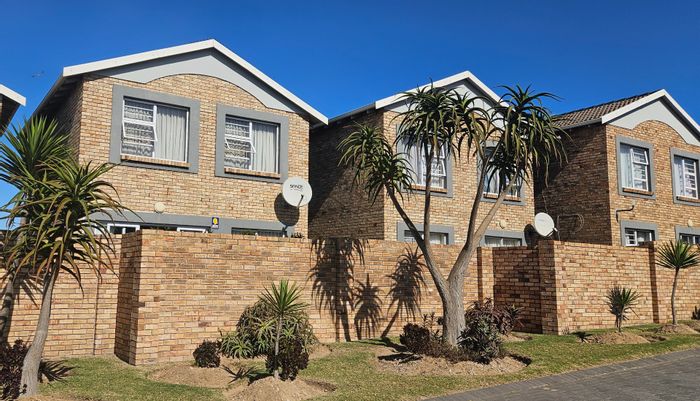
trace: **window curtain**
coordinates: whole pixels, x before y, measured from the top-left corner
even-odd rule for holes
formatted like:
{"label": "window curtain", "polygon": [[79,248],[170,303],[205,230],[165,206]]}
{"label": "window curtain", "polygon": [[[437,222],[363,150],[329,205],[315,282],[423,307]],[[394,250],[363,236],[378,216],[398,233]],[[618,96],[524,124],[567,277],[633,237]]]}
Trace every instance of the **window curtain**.
{"label": "window curtain", "polygon": [[[426,185],[426,175],[427,169],[423,150],[421,146],[415,145],[410,147],[405,143],[403,144],[404,152],[407,156],[407,160],[412,170],[412,177],[415,183],[422,186]],[[431,187],[446,188],[446,176],[436,176],[436,170],[440,169],[446,172],[446,166],[447,160],[446,153],[443,149],[439,156],[436,152],[432,161],[432,176]]]}
{"label": "window curtain", "polygon": [[187,120],[188,110],[159,105],[157,106],[156,127],[156,140],[154,152],[154,158],[178,161],[187,161]]}
{"label": "window curtain", "polygon": [[674,157],[674,161],[673,168],[674,169],[673,174],[674,184],[677,196],[685,196],[683,177],[684,177],[683,164],[683,159],[679,157]]}
{"label": "window curtain", "polygon": [[253,157],[252,166],[252,170],[266,172],[278,173],[278,153],[277,126],[269,124],[253,123],[252,141],[256,151]]}
{"label": "window curtain", "polygon": [[622,186],[626,188],[634,188],[633,178],[631,153],[631,149],[629,145],[621,144],[620,148],[619,163],[619,167],[621,172]]}

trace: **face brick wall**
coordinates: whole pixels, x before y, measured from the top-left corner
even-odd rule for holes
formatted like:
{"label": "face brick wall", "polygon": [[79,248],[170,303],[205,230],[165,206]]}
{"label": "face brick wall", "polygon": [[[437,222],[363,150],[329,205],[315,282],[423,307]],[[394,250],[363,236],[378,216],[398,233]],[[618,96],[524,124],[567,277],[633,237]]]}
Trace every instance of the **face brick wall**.
{"label": "face brick wall", "polygon": [[542,173],[536,183],[536,211],[548,213],[558,224],[560,239],[564,241],[610,244],[612,240],[610,216],[606,211],[611,209],[608,191],[608,159],[605,127],[599,125],[575,129],[570,132],[570,136],[563,138],[567,157],[563,167],[556,165],[549,165],[549,176],[546,184]]}
{"label": "face brick wall", "polygon": [[354,172],[352,168],[347,168],[339,165],[342,153],[338,148],[340,142],[356,129],[355,122],[360,123],[378,125],[379,116],[374,113],[354,121],[345,121],[314,130],[311,136],[309,176],[314,193],[309,206],[309,238],[345,238],[382,239],[384,234],[384,200],[380,195],[375,202],[371,202],[361,186],[354,183]]}
{"label": "face brick wall", "polygon": [[118,165],[107,175],[107,179],[114,185],[123,203],[134,211],[153,212],[155,202],[163,202],[166,206],[166,214],[217,216],[238,219],[277,222],[276,217],[286,222],[296,221],[295,231],[307,235],[307,209],[303,208],[298,210],[288,207],[281,198],[281,183],[271,183],[231,178],[215,177],[216,107],[218,103],[241,108],[278,114],[289,118],[289,176],[299,176],[308,180],[309,122],[297,114],[267,108],[254,97],[231,83],[212,77],[197,75],[178,75],[165,77],[143,84],[107,77],[92,75],[84,78],[66,102],[56,113],[57,118],[66,126],[70,126],[74,138],[73,142],[79,147],[80,162],[108,162],[109,154],[112,114],[112,89],[115,84],[174,95],[200,101],[199,170],[197,174]]}
{"label": "face brick wall", "polygon": [[[91,270],[82,270],[82,291],[78,286],[74,278],[62,271],[54,290],[49,334],[46,344],[44,356],[51,358],[62,358],[81,355],[111,355],[114,351],[114,342],[117,307],[118,278],[121,249],[121,238],[116,235],[114,243],[117,255],[113,256],[113,271],[102,269],[100,281]],[[27,288],[34,288],[36,281],[30,278],[29,283],[25,288],[16,288],[14,293],[19,294],[15,304],[8,338],[12,341],[17,338],[27,341],[33,337],[39,312],[41,296],[37,290],[27,291]]]}
{"label": "face brick wall", "polygon": [[[315,332],[321,341],[341,341],[398,334],[406,321],[420,320],[423,313],[440,312],[441,304],[427,271],[413,249],[402,243],[370,240],[345,241],[341,240],[317,241],[222,235],[201,235],[186,233],[162,233],[145,230],[131,235],[141,236],[142,248],[122,263],[121,271],[126,284],[120,286],[119,300],[131,305],[132,310],[118,313],[118,344],[129,344],[129,350],[118,350],[117,355],[133,364],[191,359],[192,352],[202,340],[216,338],[221,330],[225,331],[233,328],[244,308],[254,303],[265,288],[282,279],[289,279],[303,288],[303,300],[310,305],[308,309]],[[479,289],[479,285],[493,285],[475,278],[477,270],[472,262],[465,285],[465,301],[470,302],[478,298],[479,294],[490,296],[490,289]],[[436,246],[436,255],[439,261],[454,260],[459,247]],[[122,338],[122,333],[129,333],[130,339]]]}
{"label": "face brick wall", "polygon": [[676,148],[695,153],[700,153],[700,147],[687,144],[677,132],[664,123],[657,121],[646,121],[631,129],[627,129],[611,125],[606,125],[606,141],[608,154],[616,154],[616,139],[618,135],[651,143],[654,147],[655,199],[645,199],[619,195],[618,190],[617,167],[616,159],[608,159],[609,181],[611,204],[609,211],[612,224],[612,238],[613,244],[621,244],[620,225],[615,219],[615,209],[627,209],[631,207],[632,201],[636,199],[637,203],[633,211],[620,213],[620,220],[631,220],[658,224],[659,236],[656,240],[667,241],[675,238],[675,225],[687,226],[690,219],[695,225],[700,224],[700,203],[695,206],[674,203],[672,182],[673,178],[671,167],[671,148]]}

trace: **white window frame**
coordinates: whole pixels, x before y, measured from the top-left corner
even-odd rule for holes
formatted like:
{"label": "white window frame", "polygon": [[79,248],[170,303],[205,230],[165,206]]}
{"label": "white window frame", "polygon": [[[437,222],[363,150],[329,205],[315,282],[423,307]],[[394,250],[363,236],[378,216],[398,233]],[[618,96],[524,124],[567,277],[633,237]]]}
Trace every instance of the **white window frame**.
{"label": "white window frame", "polygon": [[[647,232],[651,234],[651,238],[650,242],[656,241],[655,234],[654,230],[629,227],[624,229],[625,241],[625,246],[638,246],[644,242],[640,243],[637,239],[639,232]],[[632,235],[632,237],[629,236]],[[629,240],[632,239],[632,241]]]}
{"label": "white window frame", "polygon": [[[124,97],[122,101],[122,135],[121,139],[122,143],[122,148],[120,148],[120,153],[125,155],[149,157],[155,159],[155,145],[158,141],[158,134],[156,126],[156,122],[159,102],[144,100],[132,97]],[[127,123],[141,126],[150,127],[153,131],[152,151],[150,156],[123,154],[123,144],[128,140],[126,126]],[[125,114],[126,106],[127,101],[133,102],[152,107],[153,120],[149,122],[127,118]],[[173,105],[165,105],[168,107],[181,109],[187,111],[185,125],[185,147],[184,152],[185,158],[184,162],[188,162],[189,148],[190,108]],[[183,162],[183,160],[178,160],[162,159],[170,161]],[[130,139],[133,141],[137,141],[140,139]]]}
{"label": "white window frame", "polygon": [[[435,155],[431,162],[431,184],[438,183],[440,179],[444,179],[444,185],[436,187],[446,189],[447,187],[447,153],[443,146],[443,149],[440,153],[440,155]],[[416,184],[420,186],[426,186],[426,179],[427,165],[426,160],[423,154],[423,147],[419,144],[414,144],[411,146],[404,145],[411,158],[418,161],[420,164],[422,174],[418,175],[414,168],[417,166],[413,166],[416,177]]]}
{"label": "white window frame", "polygon": [[[687,242],[694,245],[700,245],[700,234],[683,233],[679,233],[679,241],[682,241]],[[689,242],[688,240],[688,236],[690,240]]]}
{"label": "white window frame", "polygon": [[[485,235],[484,238],[484,246],[487,247],[512,247],[523,246],[523,242],[522,238],[509,237],[496,235]],[[500,244],[496,246],[486,244],[486,240],[487,236],[489,238],[495,238],[500,240]],[[506,245],[504,244],[504,240],[510,240],[519,241],[519,245]]]}
{"label": "white window frame", "polygon": [[[691,198],[698,199],[698,160],[678,155],[673,156],[681,160],[681,167],[680,188],[678,188],[679,193],[676,195],[679,196]],[[688,180],[685,178],[692,178],[695,183],[695,188],[686,186]],[[689,172],[685,167],[692,162],[692,172]]]}
{"label": "white window frame", "polygon": [[[500,183],[500,173],[497,168],[489,167],[494,170],[493,174],[491,175],[487,173],[483,191],[483,195],[488,195],[492,197],[498,197],[500,194],[500,190],[501,186]],[[511,189],[511,193],[506,195],[515,198],[521,198],[522,182],[516,185]],[[488,190],[488,183],[491,179],[495,179],[495,187],[499,188],[499,192],[494,193]],[[481,168],[485,168],[483,160],[481,162]],[[486,149],[491,149],[495,147],[490,146]],[[506,187],[510,183],[506,182]]]}
{"label": "white window frame", "polygon": [[193,227],[177,227],[176,230],[178,232],[193,232],[204,233],[208,232],[207,229],[203,228]]}
{"label": "white window frame", "polygon": [[[435,243],[431,242],[431,244],[436,245],[448,245],[450,242],[449,233],[438,231],[431,231],[431,235],[439,235],[441,239],[439,243]],[[410,230],[404,230],[404,242],[413,243],[416,241],[412,234]],[[419,231],[419,232],[424,239],[424,231]],[[444,238],[444,243],[443,241]]]}
{"label": "white window frame", "polygon": [[[244,170],[255,171],[253,167],[253,163],[256,152],[256,150],[252,140],[254,123],[274,126],[277,145],[276,147],[275,162],[276,167],[274,173],[280,174],[280,150],[281,146],[280,129],[280,124],[269,122],[255,120],[236,116],[227,113],[224,118],[224,167],[241,168],[238,166],[233,166],[228,163],[228,159],[232,158],[246,160],[239,156],[235,156],[231,157],[227,155],[227,151],[231,149],[229,141],[236,141],[246,143],[250,146],[249,158],[247,160],[249,167],[248,169],[242,168]],[[242,136],[230,134],[226,131],[226,121],[229,119],[248,122],[249,135],[247,138]]]}
{"label": "white window frame", "polygon": [[[108,223],[107,226],[107,231],[110,232],[112,228],[134,228],[136,232],[140,230],[140,225],[136,224],[116,223]],[[124,235],[123,231],[121,234]]]}
{"label": "white window frame", "polygon": [[[630,166],[631,172],[632,186],[630,187],[623,184],[623,188],[635,190],[651,191],[650,186],[651,167],[650,158],[650,150],[647,148],[626,143],[622,143],[629,148]],[[645,177],[639,177],[635,168],[635,166],[639,166],[643,168],[645,172]],[[635,155],[640,155],[638,151],[641,151],[641,156],[645,157],[643,161],[636,160]],[[637,183],[643,184],[641,188],[636,186]]]}

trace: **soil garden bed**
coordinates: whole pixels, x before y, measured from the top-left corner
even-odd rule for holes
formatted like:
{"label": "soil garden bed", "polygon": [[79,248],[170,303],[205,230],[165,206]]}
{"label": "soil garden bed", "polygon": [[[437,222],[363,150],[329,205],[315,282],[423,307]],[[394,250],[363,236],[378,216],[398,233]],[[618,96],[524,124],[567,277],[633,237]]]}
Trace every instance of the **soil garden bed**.
{"label": "soil garden bed", "polygon": [[623,331],[622,333],[614,332],[610,332],[597,335],[591,338],[591,342],[599,344],[645,344],[650,342],[648,339],[638,334]]}
{"label": "soil garden bed", "polygon": [[226,392],[226,399],[233,401],[300,401],[321,396],[335,390],[334,386],[324,383],[299,379],[292,381],[283,381],[275,379],[271,376],[251,382],[253,383],[245,385],[239,385],[232,388]]}
{"label": "soil garden bed", "polygon": [[700,334],[699,332],[687,325],[679,323],[675,325],[667,324],[659,328],[656,332],[662,334],[681,334],[685,335]]}

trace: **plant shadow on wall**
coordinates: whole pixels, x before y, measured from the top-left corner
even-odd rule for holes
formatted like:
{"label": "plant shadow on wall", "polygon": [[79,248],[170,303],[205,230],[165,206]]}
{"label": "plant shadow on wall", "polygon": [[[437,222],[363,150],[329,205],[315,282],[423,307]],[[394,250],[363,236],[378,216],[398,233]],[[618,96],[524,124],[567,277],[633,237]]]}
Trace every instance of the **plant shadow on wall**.
{"label": "plant shadow on wall", "polygon": [[382,318],[382,301],[379,295],[381,289],[377,286],[372,284],[368,273],[367,272],[365,281],[357,284],[353,290],[352,295],[354,299],[354,321],[357,337],[357,339],[362,339],[373,338]]}
{"label": "plant shadow on wall", "polygon": [[29,273],[29,268],[23,268],[13,277],[6,274],[0,278],[0,283],[3,287],[0,291],[0,298],[2,298],[2,308],[0,311],[0,343],[8,343],[12,325],[12,317],[15,307],[20,301],[20,294],[23,293],[26,297],[35,307],[39,306],[38,299],[35,295],[40,295],[43,284],[41,277],[37,277]]}
{"label": "plant shadow on wall", "polygon": [[366,245],[366,241],[354,239],[319,239],[312,242],[312,250],[316,257],[316,262],[310,273],[309,278],[312,282],[312,289],[313,297],[319,311],[324,309],[330,314],[335,326],[335,340],[351,341],[351,335],[349,318],[350,308],[354,307],[353,298],[354,265],[358,262],[364,264],[364,253]]}
{"label": "plant shadow on wall", "polygon": [[416,316],[421,316],[420,304],[422,296],[422,289],[426,284],[423,275],[423,270],[425,267],[423,260],[423,256],[418,247],[413,250],[407,247],[404,253],[399,257],[395,271],[391,274],[387,276],[392,282],[389,292],[390,301],[389,310],[394,309],[394,313],[382,333],[382,337],[386,337],[398,319],[402,317],[407,320],[416,320]]}

